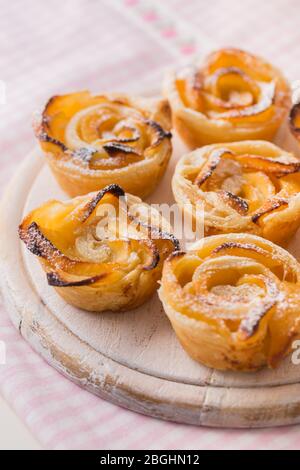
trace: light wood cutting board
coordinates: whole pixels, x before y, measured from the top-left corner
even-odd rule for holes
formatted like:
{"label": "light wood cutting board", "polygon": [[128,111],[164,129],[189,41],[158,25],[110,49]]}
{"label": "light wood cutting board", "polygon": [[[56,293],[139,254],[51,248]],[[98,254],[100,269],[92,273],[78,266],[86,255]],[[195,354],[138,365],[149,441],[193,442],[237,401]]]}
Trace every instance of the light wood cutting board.
{"label": "light wood cutting board", "polygon": [[[155,417],[189,424],[228,427],[258,427],[291,424],[300,422],[300,366],[293,365],[289,356],[277,370],[264,370],[257,373],[234,373],[211,370],[193,361],[180,346],[165,314],[157,295],[141,307],[128,313],[112,313],[96,314],[84,312],[65,303],[47,283],[45,275],[42,271],[36,258],[25,250],[18,239],[17,228],[24,213],[50,198],[66,199],[46,165],[40,151],[36,150],[26,158],[9,185],[2,202],[0,222],[0,282],[8,312],[15,326],[34,349],[50,364],[77,384],[103,398],[126,408]],[[170,183],[176,161],[185,150],[179,140],[175,138],[175,149],[170,165],[162,182],[148,202],[173,202]],[[300,255],[300,237],[295,236],[290,246],[292,253]],[[279,137],[279,143],[288,149],[295,149],[295,144],[291,138],[283,141],[284,131]]]}

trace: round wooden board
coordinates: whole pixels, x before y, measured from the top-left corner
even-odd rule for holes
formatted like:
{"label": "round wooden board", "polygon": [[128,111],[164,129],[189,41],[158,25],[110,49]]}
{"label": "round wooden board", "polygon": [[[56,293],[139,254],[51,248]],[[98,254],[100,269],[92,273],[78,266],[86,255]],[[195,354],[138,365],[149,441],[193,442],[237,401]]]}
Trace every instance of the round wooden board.
{"label": "round wooden board", "polygon": [[[234,373],[211,370],[191,360],[180,346],[165,314],[157,295],[139,309],[123,314],[113,313],[95,314],[82,311],[66,304],[47,283],[37,259],[23,248],[18,239],[17,228],[24,213],[50,198],[66,199],[66,195],[60,190],[37,149],[23,163],[8,188],[2,201],[0,224],[0,275],[2,291],[9,314],[15,326],[34,349],[50,364],[77,384],[105,399],[129,409],[155,417],[189,424],[228,427],[259,427],[300,423],[300,367],[293,365],[289,356],[277,370],[264,370],[257,373]],[[170,183],[176,161],[184,150],[181,143],[175,138],[175,149],[170,165],[162,182],[148,202],[173,202]],[[281,145],[289,149],[294,149],[293,140],[283,142],[279,136]],[[297,256],[297,235],[290,245],[291,251]]]}

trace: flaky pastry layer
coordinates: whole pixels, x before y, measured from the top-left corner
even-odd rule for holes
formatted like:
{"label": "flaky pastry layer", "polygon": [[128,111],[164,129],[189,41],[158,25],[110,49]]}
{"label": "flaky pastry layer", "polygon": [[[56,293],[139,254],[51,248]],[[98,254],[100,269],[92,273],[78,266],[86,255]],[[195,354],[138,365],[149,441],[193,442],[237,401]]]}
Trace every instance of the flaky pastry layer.
{"label": "flaky pastry layer", "polygon": [[292,341],[298,337],[300,332],[300,265],[288,252],[265,239],[249,234],[228,234],[208,237],[198,242],[187,252],[176,252],[165,261],[159,294],[165,310],[182,345],[191,357],[209,367],[224,370],[254,371],[266,365],[273,368],[290,350]]}
{"label": "flaky pastry layer", "polygon": [[51,97],[41,115],[34,124],[35,132],[52,171],[61,187],[71,196],[83,195],[93,191],[99,190],[112,183],[118,184],[127,192],[144,198],[154,190],[164,173],[171,155],[172,149],[170,129],[171,123],[170,109],[166,100],[135,98],[128,95],[109,94],[96,96],[86,91],[67,95]]}
{"label": "flaky pastry layer", "polygon": [[143,202],[137,197],[126,194],[118,185],[111,185],[100,191],[77,197],[65,202],[54,200],[45,203],[26,216],[19,227],[19,234],[27,249],[37,256],[47,276],[48,283],[70,304],[89,311],[101,312],[106,310],[119,311],[132,309],[144,303],[157,289],[157,283],[161,276],[163,262],[170,253],[179,247],[178,242],[169,231],[170,227],[165,220],[160,217],[159,213]]}
{"label": "flaky pastry layer", "polygon": [[204,211],[204,219],[205,231],[207,235],[236,232],[249,232],[263,237],[280,244],[285,244],[298,228],[300,224],[300,162],[294,155],[266,141],[241,141],[241,142],[217,144],[203,147],[183,156],[179,161],[176,167],[172,182],[174,197],[183,210],[191,212],[193,218],[197,218],[197,211]]}
{"label": "flaky pastry layer", "polygon": [[203,64],[199,64],[174,72],[168,73],[164,83],[164,93],[171,105],[174,126],[188,146],[193,149],[205,145],[220,142],[229,142],[241,140],[256,139],[272,140],[288,111],[291,102],[289,85],[279,70],[271,65],[261,58],[237,49],[229,48],[214,52],[207,57]]}

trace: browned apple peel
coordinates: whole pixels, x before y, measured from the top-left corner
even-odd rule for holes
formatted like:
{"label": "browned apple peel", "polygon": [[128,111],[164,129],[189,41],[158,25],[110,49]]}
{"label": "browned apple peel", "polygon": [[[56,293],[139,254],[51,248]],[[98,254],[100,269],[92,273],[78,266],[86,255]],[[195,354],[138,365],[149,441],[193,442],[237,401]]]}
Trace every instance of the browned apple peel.
{"label": "browned apple peel", "polygon": [[268,200],[256,213],[252,215],[252,220],[254,223],[258,223],[260,219],[260,218],[277,210],[288,206],[288,200],[285,199],[275,198],[274,199]]}

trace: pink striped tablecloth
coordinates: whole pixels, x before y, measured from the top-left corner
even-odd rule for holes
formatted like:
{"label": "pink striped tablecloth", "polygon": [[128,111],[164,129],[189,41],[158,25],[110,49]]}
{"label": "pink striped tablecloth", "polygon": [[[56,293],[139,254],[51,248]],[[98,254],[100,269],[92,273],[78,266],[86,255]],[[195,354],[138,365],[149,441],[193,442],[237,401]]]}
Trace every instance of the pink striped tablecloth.
{"label": "pink striped tablecloth", "polygon": [[[85,88],[95,91],[112,90],[129,91],[158,86],[165,67],[191,58],[195,53],[204,54],[212,49],[223,46],[236,46],[261,54],[281,67],[291,80],[300,80],[300,66],[298,48],[300,41],[300,4],[298,0],[273,0],[269,3],[258,0],[171,0],[159,1],[131,0],[50,0],[43,2],[36,0],[0,1],[0,86],[6,90],[5,100],[2,92],[0,103],[0,130],[1,134],[0,181],[2,188],[34,143],[31,127],[32,114],[50,95]],[[0,313],[0,339],[5,341],[7,346],[7,364],[0,366],[0,391],[45,448],[56,449],[294,449],[300,448],[300,427],[294,427],[259,430],[221,430],[179,425],[148,418],[122,409],[103,401],[74,385],[50,367],[32,351],[12,326],[3,308]]]}

